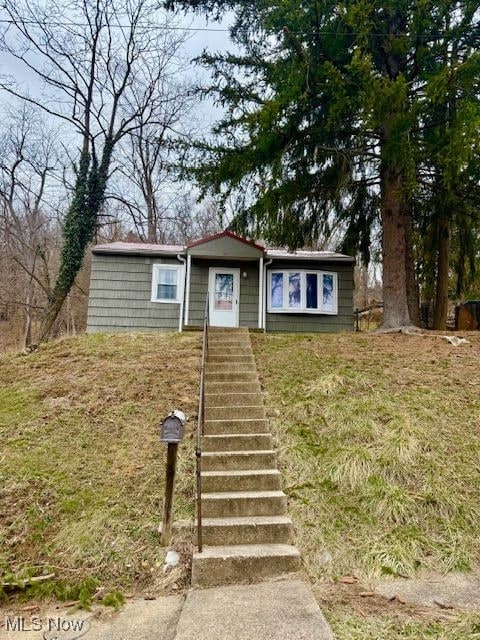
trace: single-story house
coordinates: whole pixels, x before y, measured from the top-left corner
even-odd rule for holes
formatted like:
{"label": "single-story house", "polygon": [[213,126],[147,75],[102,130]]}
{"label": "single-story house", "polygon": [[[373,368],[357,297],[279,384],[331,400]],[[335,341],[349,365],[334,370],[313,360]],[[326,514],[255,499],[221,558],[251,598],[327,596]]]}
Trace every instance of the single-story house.
{"label": "single-story house", "polygon": [[186,246],[119,242],[93,246],[91,282],[88,312],[87,331],[180,331],[186,327],[203,326],[207,291],[209,296],[209,319],[212,326],[235,327],[242,326],[270,331],[323,332],[350,331],[353,327],[353,274],[354,258],[334,252],[318,251],[287,251],[267,248],[229,232],[224,232],[203,238]]}

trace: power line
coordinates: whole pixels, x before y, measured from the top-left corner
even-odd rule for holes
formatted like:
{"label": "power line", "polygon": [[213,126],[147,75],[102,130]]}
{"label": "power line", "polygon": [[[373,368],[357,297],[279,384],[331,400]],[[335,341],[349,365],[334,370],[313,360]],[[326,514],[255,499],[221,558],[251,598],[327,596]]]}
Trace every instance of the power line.
{"label": "power line", "polygon": [[[328,31],[321,30],[317,31],[289,31],[289,34],[303,36],[336,36],[343,37],[354,36],[375,37],[382,38],[386,37],[411,38],[440,39],[452,39],[458,37],[456,34],[436,33],[387,33],[375,32],[371,33]],[[230,28],[198,27],[187,27],[144,24],[139,24],[135,25],[140,28],[148,30],[171,31],[195,32],[230,33]],[[88,28],[92,26],[87,23],[43,21],[38,21],[23,19],[17,21],[9,19],[0,19],[0,24],[6,24],[15,26],[18,24],[34,26],[59,27],[71,27]],[[118,24],[108,24],[109,28],[126,29],[130,29],[131,25],[116,23]],[[469,38],[480,39],[480,33],[478,34],[469,34]]]}

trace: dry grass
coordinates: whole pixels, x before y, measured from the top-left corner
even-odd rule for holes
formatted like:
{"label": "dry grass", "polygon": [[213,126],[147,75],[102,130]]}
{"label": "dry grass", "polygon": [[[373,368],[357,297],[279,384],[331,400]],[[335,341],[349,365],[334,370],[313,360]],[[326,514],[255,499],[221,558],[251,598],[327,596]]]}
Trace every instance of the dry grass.
{"label": "dry grass", "polygon": [[478,528],[480,520],[479,470],[480,444],[480,335],[469,335],[470,344],[454,347],[434,336],[372,335],[339,334],[335,335],[253,335],[257,362],[269,405],[281,411],[272,421],[280,453],[280,461],[296,531],[296,544],[301,548],[311,579],[352,573],[369,578],[382,574],[413,576],[421,568],[442,572],[466,570],[479,563]]}
{"label": "dry grass", "polygon": [[337,640],[480,640],[480,615],[472,613],[444,610],[435,607],[407,605],[396,600],[388,600],[380,596],[365,596],[369,587],[359,583],[355,585],[327,584],[316,585],[314,593],[335,634]]}
{"label": "dry grass", "polygon": [[179,461],[176,501],[176,518],[188,518],[193,512],[193,419],[196,413],[199,357],[199,336],[194,334],[156,335],[94,335],[56,341],[29,355],[6,355],[0,359],[0,575],[21,577],[53,570],[61,581],[78,584],[95,577],[103,587],[130,591],[150,589],[164,582],[162,571],[164,552],[160,546],[157,532],[163,501],[165,450],[157,438],[160,419],[172,408],[182,408],[190,418]]}

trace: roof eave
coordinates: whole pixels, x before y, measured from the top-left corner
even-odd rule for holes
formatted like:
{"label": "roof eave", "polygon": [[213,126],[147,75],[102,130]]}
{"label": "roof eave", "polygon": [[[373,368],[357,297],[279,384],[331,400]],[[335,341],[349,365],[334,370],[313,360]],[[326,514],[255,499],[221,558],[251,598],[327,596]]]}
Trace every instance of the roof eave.
{"label": "roof eave", "polygon": [[160,250],[135,248],[136,249],[109,248],[107,247],[92,247],[92,254],[126,255],[168,256],[186,255],[185,249]]}
{"label": "roof eave", "polygon": [[278,255],[274,254],[269,254],[267,251],[266,259],[279,260],[305,261],[327,262],[352,264],[356,261],[354,257],[348,256],[305,256],[293,254]]}

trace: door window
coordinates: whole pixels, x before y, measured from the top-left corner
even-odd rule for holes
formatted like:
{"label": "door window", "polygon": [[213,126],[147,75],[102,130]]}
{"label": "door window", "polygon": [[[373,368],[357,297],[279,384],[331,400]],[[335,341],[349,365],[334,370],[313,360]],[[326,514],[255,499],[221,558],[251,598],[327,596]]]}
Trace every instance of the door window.
{"label": "door window", "polygon": [[231,311],[233,308],[233,300],[234,278],[233,274],[229,273],[215,273],[214,304],[215,310]]}

